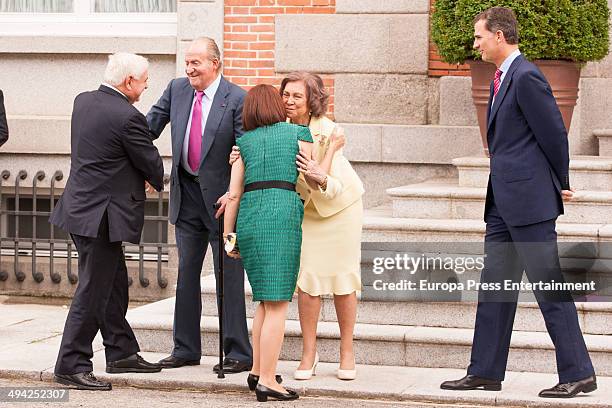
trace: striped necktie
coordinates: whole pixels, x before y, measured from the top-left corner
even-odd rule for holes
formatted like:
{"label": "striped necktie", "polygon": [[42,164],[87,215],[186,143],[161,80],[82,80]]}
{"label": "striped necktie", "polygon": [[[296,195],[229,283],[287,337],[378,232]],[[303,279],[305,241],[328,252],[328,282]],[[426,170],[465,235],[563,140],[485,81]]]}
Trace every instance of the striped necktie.
{"label": "striped necktie", "polygon": [[501,76],[503,72],[499,69],[497,69],[495,73],[494,82],[494,97],[496,96],[499,90],[501,83]]}

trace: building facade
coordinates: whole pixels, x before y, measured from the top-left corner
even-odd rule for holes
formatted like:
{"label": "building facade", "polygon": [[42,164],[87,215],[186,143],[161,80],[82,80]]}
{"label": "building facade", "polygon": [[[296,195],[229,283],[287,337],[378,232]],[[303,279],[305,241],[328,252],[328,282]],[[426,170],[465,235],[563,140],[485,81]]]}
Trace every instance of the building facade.
{"label": "building facade", "polygon": [[[400,231],[406,236],[433,229],[397,219],[458,218],[459,214],[431,215],[409,205],[432,206],[431,198],[421,193],[407,197],[389,189],[436,179],[455,182],[463,169],[472,168],[482,155],[476,116],[470,93],[471,83],[467,66],[450,66],[439,61],[429,35],[430,0],[137,0],[122,2],[132,8],[120,9],[113,0],[0,1],[0,88],[4,93],[11,138],[0,150],[1,193],[0,234],[3,238],[0,267],[7,279],[0,279],[0,292],[68,295],[74,287],[67,275],[68,264],[76,272],[76,262],[68,262],[69,248],[52,240],[67,238],[59,231],[51,231],[44,214],[52,205],[51,193],[58,197],[69,172],[70,118],[73,98],[80,92],[99,87],[108,53],[126,51],[145,55],[150,61],[150,87],[136,107],[145,113],[161,94],[170,79],[183,74],[183,55],[189,42],[200,35],[215,38],[223,52],[224,76],[245,89],[260,83],[279,84],[284,74],[297,69],[321,73],[332,95],[329,114],[346,129],[348,140],[345,152],[364,181],[366,207],[370,209],[363,235],[373,239]],[[586,64],[582,71],[579,98],[569,134],[572,155],[584,161],[584,169],[600,175],[602,191],[612,189],[606,174],[612,167],[606,158],[612,151],[605,145],[612,121],[612,56],[600,62]],[[149,246],[130,248],[133,296],[145,298],[171,296],[176,274],[172,227],[153,217],[167,215],[166,197],[150,196],[145,241]],[[169,173],[170,145],[169,127],[156,143],[165,160]],[[38,256],[32,256],[32,240],[38,241]],[[32,269],[42,272],[44,280],[37,282]],[[50,276],[60,273],[64,278],[57,282]],[[162,275],[170,284],[160,285]]]}

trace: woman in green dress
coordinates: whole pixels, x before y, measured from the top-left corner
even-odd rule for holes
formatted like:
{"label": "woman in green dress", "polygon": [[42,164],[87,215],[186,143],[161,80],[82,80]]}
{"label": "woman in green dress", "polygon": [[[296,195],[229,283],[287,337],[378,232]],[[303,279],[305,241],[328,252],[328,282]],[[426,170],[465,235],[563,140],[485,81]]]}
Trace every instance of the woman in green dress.
{"label": "woman in green dress", "polygon": [[225,212],[224,237],[231,236],[236,225],[238,251],[232,251],[226,246],[229,256],[241,257],[253,292],[253,299],[260,302],[256,310],[252,330],[253,352],[253,365],[248,381],[249,387],[258,382],[255,389],[258,401],[265,401],[269,398],[281,400],[290,400],[299,398],[295,392],[285,390],[275,379],[276,368],[284,336],[286,312],[295,289],[299,269],[302,234],[301,227],[304,210],[302,202],[295,190],[298,174],[294,159],[300,150],[310,158],[312,147],[312,137],[308,128],[287,123],[283,101],[277,90],[272,85],[258,85],[250,90],[245,98],[242,118],[245,134],[237,141],[242,156],[232,164],[229,199]]}

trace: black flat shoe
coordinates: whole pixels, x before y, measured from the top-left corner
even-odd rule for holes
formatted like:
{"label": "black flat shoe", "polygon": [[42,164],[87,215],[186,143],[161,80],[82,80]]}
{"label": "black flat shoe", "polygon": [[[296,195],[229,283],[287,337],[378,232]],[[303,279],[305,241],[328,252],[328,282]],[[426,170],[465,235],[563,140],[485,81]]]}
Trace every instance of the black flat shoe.
{"label": "black flat shoe", "polygon": [[[259,376],[251,374],[249,374],[247,378],[247,383],[250,391],[254,391],[255,390],[259,380]],[[275,378],[277,383],[280,384],[283,382],[281,375],[276,375]]]}
{"label": "black flat shoe", "polygon": [[107,363],[106,372],[111,374],[126,373],[151,373],[160,372],[162,369],[161,365],[157,363],[151,363],[146,361],[139,354],[135,354],[123,359]]}
{"label": "black flat shoe", "polygon": [[539,394],[539,397],[546,398],[571,398],[582,392],[583,393],[589,393],[594,391],[597,389],[596,376],[594,375],[579,381],[568,383],[560,383],[551,388],[542,390]]}
{"label": "black flat shoe", "polygon": [[298,399],[299,395],[294,391],[286,389],[287,393],[281,393],[271,389],[261,384],[257,384],[255,391],[258,402],[267,402],[268,398],[280,401],[289,401]]}
{"label": "black flat shoe", "polygon": [[[250,371],[252,368],[252,363],[244,362],[228,358],[224,358],[223,365],[224,373],[229,374],[238,373],[246,371]],[[218,373],[219,371],[219,364],[216,364],[213,368],[213,372]]]}
{"label": "black flat shoe", "polygon": [[74,387],[79,390],[102,391],[110,391],[112,387],[111,383],[99,381],[91,372],[84,372],[70,375],[59,374],[55,374],[54,379],[56,383]]}
{"label": "black flat shoe", "polygon": [[441,389],[452,390],[471,390],[482,389],[488,391],[500,391],[502,387],[501,381],[497,380],[492,380],[479,377],[472,375],[467,375],[459,380],[447,381],[443,382],[440,386]]}
{"label": "black flat shoe", "polygon": [[171,356],[164,358],[157,363],[164,369],[169,368],[177,368],[185,366],[191,366],[200,365],[200,360],[188,360],[177,357],[171,355]]}

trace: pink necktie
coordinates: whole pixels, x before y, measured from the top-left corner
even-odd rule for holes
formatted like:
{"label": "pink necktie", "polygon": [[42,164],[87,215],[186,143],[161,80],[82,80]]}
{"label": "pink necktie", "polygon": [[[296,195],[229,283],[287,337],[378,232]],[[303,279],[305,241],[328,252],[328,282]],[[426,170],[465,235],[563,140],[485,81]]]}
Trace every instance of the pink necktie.
{"label": "pink necktie", "polygon": [[201,156],[201,149],[203,133],[202,128],[202,100],[204,92],[202,91],[196,91],[196,100],[193,107],[189,137],[188,156],[188,163],[190,168],[195,172],[198,170]]}
{"label": "pink necktie", "polygon": [[494,82],[494,97],[496,96],[499,90],[501,82],[501,78],[502,72],[500,69],[497,69],[495,73]]}

